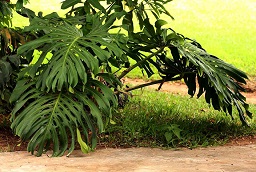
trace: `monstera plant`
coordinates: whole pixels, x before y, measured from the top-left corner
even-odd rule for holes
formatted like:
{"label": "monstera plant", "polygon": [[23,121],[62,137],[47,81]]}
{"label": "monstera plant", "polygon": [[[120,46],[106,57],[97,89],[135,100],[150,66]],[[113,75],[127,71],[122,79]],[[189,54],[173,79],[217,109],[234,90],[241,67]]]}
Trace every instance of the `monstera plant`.
{"label": "monstera plant", "polygon": [[[30,19],[30,25],[24,28],[23,32],[33,36],[18,48],[17,55],[20,59],[24,59],[30,63],[20,70],[17,76],[16,86],[11,95],[10,100],[14,105],[11,118],[11,127],[22,140],[29,140],[28,151],[40,157],[45,150],[53,149],[53,156],[61,156],[68,149],[69,154],[74,150],[76,141],[79,143],[83,152],[88,152],[96,147],[98,133],[103,132],[105,127],[112,118],[112,110],[118,106],[118,95],[139,88],[152,84],[160,84],[159,89],[164,82],[179,80],[184,80],[188,88],[188,94],[194,96],[197,88],[195,83],[198,83],[198,98],[204,94],[206,102],[212,105],[217,110],[222,110],[233,116],[232,107],[235,106],[242,122],[246,123],[245,112],[251,118],[244,96],[240,93],[243,89],[240,85],[246,83],[246,74],[233,66],[206,52],[199,43],[184,36],[165,26],[168,22],[161,19],[159,15],[164,14],[172,18],[165,5],[172,0],[147,0],[143,1],[135,0],[64,0],[61,5],[61,9],[69,9],[64,18],[55,13],[44,16],[40,12],[37,16],[33,11],[20,6],[19,13]],[[136,67],[140,67],[150,79],[156,68],[161,79],[131,88],[124,88],[120,80]],[[121,70],[120,74],[116,74],[116,69]],[[136,62],[131,64],[131,59]]]}

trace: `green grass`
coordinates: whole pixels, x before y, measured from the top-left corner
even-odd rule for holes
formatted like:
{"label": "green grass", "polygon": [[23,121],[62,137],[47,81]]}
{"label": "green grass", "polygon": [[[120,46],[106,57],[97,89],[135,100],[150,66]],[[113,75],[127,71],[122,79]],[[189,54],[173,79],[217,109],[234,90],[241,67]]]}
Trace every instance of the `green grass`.
{"label": "green grass", "polygon": [[170,27],[174,28],[176,31],[196,40],[201,43],[208,52],[215,55],[241,69],[252,76],[256,76],[256,51],[255,47],[256,41],[256,24],[255,26],[256,18],[256,2],[253,0],[247,0],[243,1],[235,0],[230,1],[212,0],[205,1],[201,0],[197,1],[181,0],[173,0],[167,8],[170,12],[174,16],[175,20],[170,22]]}
{"label": "green grass", "polygon": [[[256,134],[256,128],[255,119],[251,120],[251,128],[246,126],[242,126],[241,122],[237,116],[237,113],[234,109],[234,120],[229,116],[222,112],[216,111],[209,107],[202,98],[198,99],[193,98],[189,98],[189,96],[183,96],[149,90],[145,89],[143,92],[139,91],[133,92],[134,96],[123,110],[122,108],[115,114],[113,119],[116,123],[115,125],[111,124],[108,125],[106,132],[101,138],[101,142],[113,143],[117,146],[121,145],[122,146],[150,146],[173,147],[182,146],[191,147],[217,145],[223,144],[232,137],[243,136]],[[251,110],[255,115],[256,109],[255,105],[251,107]],[[181,130],[179,139],[175,133],[175,132],[179,132]],[[168,141],[166,139],[166,133],[170,137]],[[173,131],[170,127],[174,127]]]}

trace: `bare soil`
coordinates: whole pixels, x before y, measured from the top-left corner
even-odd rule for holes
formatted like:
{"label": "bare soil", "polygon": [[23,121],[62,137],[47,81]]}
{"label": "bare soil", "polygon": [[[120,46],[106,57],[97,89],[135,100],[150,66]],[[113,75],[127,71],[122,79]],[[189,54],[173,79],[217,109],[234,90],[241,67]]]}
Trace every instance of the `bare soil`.
{"label": "bare soil", "polygon": [[[69,157],[49,158],[50,152],[39,158],[33,156],[26,152],[26,143],[17,146],[20,141],[18,137],[14,136],[11,130],[7,127],[0,127],[0,153],[0,172],[7,172],[11,171],[18,172],[26,171],[30,172],[35,171],[41,172],[48,171],[67,171],[71,172],[76,171],[112,171],[134,171],[138,172],[143,171],[180,171],[184,172],[203,171],[213,171],[211,172],[228,171],[252,172],[256,171],[256,136],[241,137],[230,140],[225,146],[202,148],[193,149],[193,150],[182,148],[183,149],[166,150],[147,148],[130,148],[124,149],[102,148],[86,155],[77,150]],[[170,83],[165,83],[160,91],[169,92],[175,94],[187,94],[187,87],[181,82]],[[246,87],[246,92],[242,94],[245,95],[249,104],[256,104],[256,81],[249,81]],[[145,81],[138,79],[133,79],[133,80],[126,78],[123,82],[135,85],[143,83]],[[151,88],[157,89],[159,85],[152,85]]]}
{"label": "bare soil", "polygon": [[225,146],[202,148],[192,149],[163,150],[155,148],[139,148],[117,149],[109,148],[111,149],[103,149],[84,155],[80,151],[76,151],[69,157],[48,158],[47,154],[38,158],[26,152],[12,152],[0,153],[1,172],[26,172],[48,172],[52,171],[61,172],[120,172],[118,171],[127,172],[163,172],[219,172],[256,172],[256,145],[248,145],[246,146]]}
{"label": "bare soil", "polygon": [[[187,95],[187,90],[188,92],[187,86],[182,82],[168,82],[163,84],[160,91],[174,93],[174,94]],[[246,98],[247,103],[254,104],[256,104],[256,78],[253,78],[249,81],[247,81],[247,84],[243,86],[245,89],[247,91],[242,93]],[[141,79],[132,79],[126,78],[122,81],[125,83],[133,85],[134,86],[144,83],[146,82]],[[159,84],[154,84],[156,85],[151,85],[148,87],[157,90],[159,86]]]}

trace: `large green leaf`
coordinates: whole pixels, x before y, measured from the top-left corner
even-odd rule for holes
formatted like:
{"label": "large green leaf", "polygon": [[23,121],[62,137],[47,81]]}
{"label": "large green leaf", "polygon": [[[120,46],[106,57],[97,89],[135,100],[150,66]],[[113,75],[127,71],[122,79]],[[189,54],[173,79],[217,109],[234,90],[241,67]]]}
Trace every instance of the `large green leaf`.
{"label": "large green leaf", "polygon": [[[69,155],[74,149],[75,144],[74,140],[78,137],[78,141],[84,149],[84,144],[81,140],[81,136],[77,136],[76,133],[77,128],[82,129],[82,133],[85,138],[86,145],[90,145],[93,149],[96,147],[97,139],[96,130],[100,132],[104,131],[104,125],[102,117],[102,111],[106,115],[110,115],[113,104],[117,104],[117,100],[113,94],[113,91],[103,84],[97,81],[90,80],[87,84],[74,90],[74,94],[68,92],[63,90],[60,92],[52,93],[46,93],[35,88],[35,82],[29,82],[29,80],[20,80],[13,93],[11,101],[16,101],[16,104],[13,110],[11,119],[12,123],[11,127],[17,135],[21,137],[22,140],[30,140],[28,146],[28,151],[33,154],[37,151],[36,155],[39,156],[43,153],[45,149],[48,150],[50,145],[53,145],[53,156],[61,156],[66,150],[69,144],[68,140],[71,138],[72,142],[69,147]],[[90,140],[89,138],[89,132],[93,132]]]}
{"label": "large green leaf", "polygon": [[[87,82],[88,74],[91,75],[91,74],[96,75],[99,71],[99,62],[107,62],[109,57],[113,54],[116,55],[121,55],[122,53],[120,49],[114,43],[110,41],[112,37],[108,37],[108,39],[103,38],[100,33],[105,32],[105,35],[108,35],[106,30],[100,29],[99,30],[99,26],[95,25],[96,31],[93,27],[91,32],[86,35],[80,30],[75,26],[73,26],[65,22],[63,22],[53,27],[46,25],[50,28],[51,32],[42,37],[28,43],[22,46],[18,50],[18,54],[23,54],[35,49],[39,49],[43,52],[36,63],[32,67],[28,69],[28,72],[32,78],[40,71],[40,76],[37,82],[37,88],[44,90],[50,91],[51,90],[56,91],[56,90],[60,91],[63,86],[68,87],[74,88],[80,80],[84,84]],[[43,62],[46,57],[47,53],[51,53],[52,56],[47,65],[43,66]],[[109,49],[104,50],[101,46],[105,46]],[[99,33],[96,32],[97,29]]]}
{"label": "large green leaf", "polygon": [[83,153],[89,153],[91,149],[90,148],[83,140],[80,132],[78,128],[77,129],[77,139]]}
{"label": "large green leaf", "polygon": [[88,4],[89,3],[94,7],[100,10],[105,13],[106,13],[106,9],[100,4],[98,0],[87,0]]}
{"label": "large green leaf", "polygon": [[62,2],[61,9],[66,9],[75,5],[81,2],[81,0],[66,0]]}
{"label": "large green leaf", "polygon": [[[185,63],[189,65],[186,67],[190,70],[184,72],[189,72],[193,74],[185,74],[185,81],[188,87],[190,96],[194,96],[196,90],[195,81],[197,77],[199,85],[199,91],[198,96],[201,96],[205,90],[205,98],[207,103],[211,103],[215,110],[219,110],[223,109],[225,111],[231,107],[231,106],[235,106],[238,110],[239,116],[242,122],[247,123],[245,118],[244,111],[251,118],[251,114],[248,110],[248,105],[244,96],[239,92],[245,90],[237,83],[246,83],[245,79],[247,79],[246,74],[238,69],[231,65],[226,63],[218,58],[209,54],[197,43],[193,41],[191,42],[186,41],[185,44],[177,46],[179,50],[180,55],[188,62]],[[229,114],[232,115],[232,113],[229,109]],[[242,109],[243,106],[244,112]]]}

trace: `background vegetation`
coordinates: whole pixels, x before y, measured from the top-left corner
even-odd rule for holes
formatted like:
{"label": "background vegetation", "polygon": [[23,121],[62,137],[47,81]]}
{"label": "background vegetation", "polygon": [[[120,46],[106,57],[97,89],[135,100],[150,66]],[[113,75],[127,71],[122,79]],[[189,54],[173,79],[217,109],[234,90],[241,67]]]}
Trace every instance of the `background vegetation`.
{"label": "background vegetation", "polygon": [[[201,0],[197,1],[181,0],[173,0],[167,7],[171,14],[173,15],[174,19],[168,26],[172,27],[174,30],[200,42],[208,52],[213,54],[232,64],[238,68],[246,72],[250,76],[256,76],[256,52],[254,44],[256,41],[256,27],[254,23],[256,22],[256,4],[254,0],[249,0],[241,1],[237,0],[231,1],[212,0],[206,1]],[[45,14],[60,10],[59,4],[62,0],[49,1],[51,0],[46,0],[32,1],[26,6],[38,12],[42,10]],[[15,14],[13,20],[14,26],[23,26],[28,25],[28,19]],[[142,77],[141,74],[139,70],[130,73],[128,77]],[[40,9],[38,5],[38,4],[40,4]]]}

